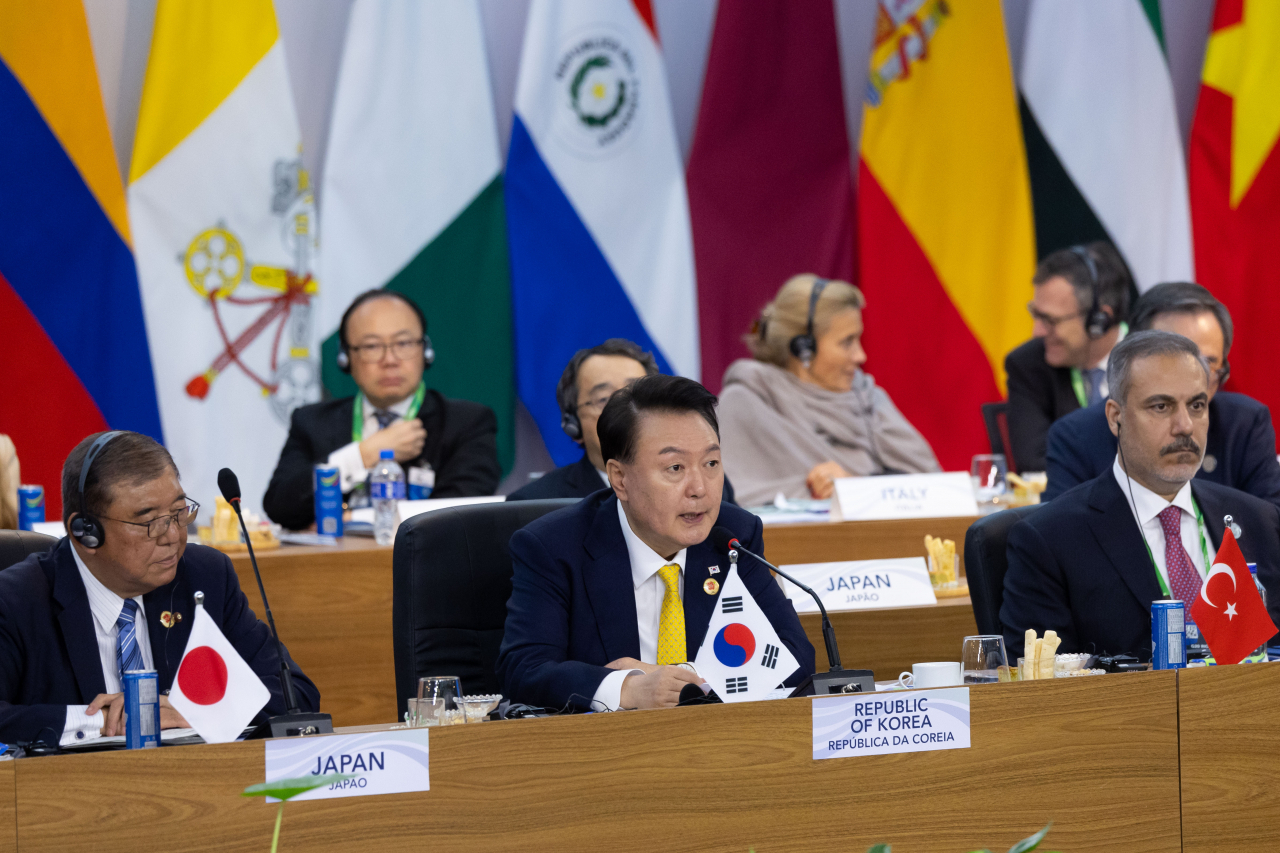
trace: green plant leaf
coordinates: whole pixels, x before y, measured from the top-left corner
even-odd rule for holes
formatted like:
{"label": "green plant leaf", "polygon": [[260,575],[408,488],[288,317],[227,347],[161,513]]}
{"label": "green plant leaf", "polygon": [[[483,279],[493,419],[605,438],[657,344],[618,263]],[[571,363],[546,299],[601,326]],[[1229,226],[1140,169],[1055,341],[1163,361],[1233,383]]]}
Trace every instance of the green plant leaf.
{"label": "green plant leaf", "polygon": [[988,849],[981,849],[983,850],[970,851],[970,853],[990,853],[992,852]]}
{"label": "green plant leaf", "polygon": [[867,853],[891,853],[891,846],[887,844],[877,844],[868,849]]}
{"label": "green plant leaf", "polygon": [[295,778],[278,780],[249,786],[242,792],[242,796],[248,797],[265,796],[273,797],[285,801],[305,792],[337,782],[355,778],[356,776],[348,774],[330,774],[321,776],[311,775]]}
{"label": "green plant leaf", "polygon": [[1053,823],[1050,823],[1033,835],[1024,839],[1011,847],[1008,853],[1028,853],[1036,848],[1048,833]]}

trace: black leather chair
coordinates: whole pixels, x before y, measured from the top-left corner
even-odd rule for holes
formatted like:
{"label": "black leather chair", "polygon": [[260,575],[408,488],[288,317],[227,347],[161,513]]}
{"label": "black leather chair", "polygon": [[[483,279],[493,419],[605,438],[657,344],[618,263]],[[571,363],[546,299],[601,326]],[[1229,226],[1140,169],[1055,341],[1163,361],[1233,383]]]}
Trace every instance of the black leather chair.
{"label": "black leather chair", "polygon": [[406,520],[397,531],[393,555],[393,639],[397,701],[396,718],[403,716],[408,698],[417,695],[418,678],[431,675],[458,675],[465,694],[501,693],[495,669],[505,625],[507,602],[511,594],[512,563],[508,541],[517,530],[549,512],[578,503],[577,498],[481,504],[434,511]]}
{"label": "black leather chair", "polygon": [[981,405],[981,412],[991,448],[991,453],[1004,455],[1006,459],[1007,470],[1016,472],[1020,470],[1012,455],[1011,444],[1009,437],[1007,419],[1008,402],[1001,401],[994,403],[986,403]]}
{"label": "black leather chair", "polygon": [[1036,509],[1038,504],[999,511],[980,519],[967,530],[964,546],[964,563],[977,627],[980,634],[1004,634],[999,614],[1003,598],[1003,584],[1008,565],[1006,549],[1009,532],[1013,525]]}
{"label": "black leather chair", "polygon": [[46,551],[60,540],[54,537],[30,531],[12,530],[0,530],[0,570],[5,569],[23,560],[29,555]]}

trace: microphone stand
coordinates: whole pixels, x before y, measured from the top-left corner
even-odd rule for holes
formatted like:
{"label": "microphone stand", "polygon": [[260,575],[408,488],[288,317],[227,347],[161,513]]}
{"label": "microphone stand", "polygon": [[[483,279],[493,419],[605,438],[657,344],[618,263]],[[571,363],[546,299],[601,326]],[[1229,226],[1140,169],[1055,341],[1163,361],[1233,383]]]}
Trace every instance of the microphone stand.
{"label": "microphone stand", "polygon": [[280,676],[286,707],[285,714],[269,717],[265,725],[260,727],[251,737],[266,737],[268,730],[271,738],[333,733],[331,714],[302,712],[299,708],[285,651],[278,635],[250,538],[242,513],[239,496],[229,501],[238,517],[266,614],[268,623],[276,646],[281,668]]}
{"label": "microphone stand", "polygon": [[755,553],[747,549],[735,540],[729,551],[730,565],[737,565],[739,549],[812,596],[821,613],[822,631],[830,670],[824,673],[816,673],[807,677],[789,696],[844,694],[851,693],[875,693],[874,673],[870,670],[846,670],[842,668],[834,630],[821,599],[814,590]]}

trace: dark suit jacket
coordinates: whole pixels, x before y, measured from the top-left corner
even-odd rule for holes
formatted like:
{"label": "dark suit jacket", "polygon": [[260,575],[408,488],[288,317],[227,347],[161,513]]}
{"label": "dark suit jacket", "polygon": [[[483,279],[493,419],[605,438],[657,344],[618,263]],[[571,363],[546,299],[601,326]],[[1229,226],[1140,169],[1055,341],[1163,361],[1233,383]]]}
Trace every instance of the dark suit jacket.
{"label": "dark suit jacket", "polygon": [[[405,463],[405,467],[426,462],[436,471],[432,498],[449,498],[493,495],[501,477],[496,448],[497,421],[492,409],[479,403],[445,398],[437,392],[428,389],[418,416],[428,434],[420,457]],[[353,397],[300,407],[292,415],[290,431],[262,503],[269,518],[289,529],[304,529],[315,521],[313,466],[328,459],[329,455],[352,441]]]}
{"label": "dark suit jacket", "polygon": [[[543,516],[512,536],[513,586],[497,670],[507,696],[517,702],[558,709],[570,704],[586,709],[601,682],[610,672],[604,665],[621,657],[640,658],[637,613],[629,557],[613,492],[600,491],[576,505]],[[814,671],[815,653],[793,608],[768,570],[748,557],[739,561],[739,575],[801,667],[785,681],[794,686]],[[730,562],[706,541],[688,549],[684,577],[684,612],[688,661],[695,660],[720,594],[708,595],[703,588],[711,565],[720,565],[724,579]],[[762,523],[757,516],[722,502],[717,523],[727,527],[757,553],[763,553]]]}
{"label": "dark suit jacket", "polygon": [[[1151,659],[1150,603],[1164,597],[1141,534],[1123,491],[1110,470],[1092,481],[1077,486],[1015,524],[1009,534],[1003,604],[1000,611],[1008,653],[1012,659],[1023,654],[1025,629],[1056,630],[1063,641],[1058,652],[1131,653],[1145,660]],[[1243,529],[1239,545],[1247,561],[1257,562],[1259,579],[1265,588],[1278,591],[1269,597],[1268,607],[1273,619],[1280,623],[1280,507],[1245,493],[1210,482],[1192,480],[1192,494],[1202,510],[1208,534],[1216,549],[1221,545],[1226,513]]]}
{"label": "dark suit jacket", "polygon": [[[69,538],[64,538],[48,552],[34,555],[0,572],[0,741],[9,742],[42,739],[56,742],[64,729],[67,705],[86,705],[105,690],[104,676],[87,594],[72,553]],[[204,609],[271,692],[270,700],[255,722],[285,711],[277,651],[267,626],[253,614],[228,557],[213,549],[189,543],[172,582],[143,596],[148,634],[160,691],[167,694],[186,647],[194,618],[193,593],[205,593]],[[292,678],[301,710],[318,711],[319,691],[290,658]],[[183,618],[169,629],[159,621],[163,611],[181,613]]]}
{"label": "dark suit jacket", "polygon": [[1005,360],[1008,382],[1008,398],[1007,421],[1013,461],[1018,471],[1043,471],[1045,466],[1046,438],[1050,425],[1057,419],[1081,407],[1072,387],[1070,369],[1052,367],[1046,363],[1043,340],[1034,338],[1009,353]]}
{"label": "dark suit jacket", "polygon": [[[536,500],[586,497],[606,487],[595,467],[585,453],[579,461],[553,470],[534,480],[507,496],[507,500]],[[725,476],[722,497],[724,502],[736,505],[733,489],[729,479]]]}
{"label": "dark suit jacket", "polygon": [[[1276,456],[1276,439],[1269,408],[1242,393],[1218,392],[1210,403],[1205,461],[1195,478],[1241,490],[1259,498],[1280,504],[1280,465]],[[1047,461],[1048,485],[1042,499],[1049,500],[1077,485],[1110,470],[1116,455],[1117,442],[1107,423],[1104,404],[1100,403],[1072,413],[1053,424],[1048,435]]]}

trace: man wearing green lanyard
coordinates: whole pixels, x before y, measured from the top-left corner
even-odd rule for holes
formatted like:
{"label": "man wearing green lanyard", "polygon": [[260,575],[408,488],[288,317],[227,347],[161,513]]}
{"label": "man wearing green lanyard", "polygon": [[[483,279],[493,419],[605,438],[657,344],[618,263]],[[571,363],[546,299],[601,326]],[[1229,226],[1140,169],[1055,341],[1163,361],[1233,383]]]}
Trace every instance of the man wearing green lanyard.
{"label": "man wearing green lanyard", "polygon": [[345,312],[340,323],[338,366],[351,374],[359,390],[355,396],[301,407],[293,415],[289,434],[262,504],[269,518],[289,529],[304,529],[314,522],[313,466],[320,462],[339,469],[341,486],[349,507],[368,500],[364,484],[381,451],[388,448],[406,471],[410,496],[442,498],[492,495],[502,476],[496,453],[496,417],[491,409],[478,403],[447,398],[427,387],[422,376],[435,357],[422,312],[409,298],[391,291],[375,290],[359,295]]}
{"label": "man wearing green lanyard", "polygon": [[1172,597],[1191,607],[1221,543],[1227,515],[1240,529],[1240,547],[1247,560],[1257,563],[1261,584],[1278,592],[1267,601],[1273,618],[1280,618],[1280,507],[1240,491],[1193,477],[1202,462],[1208,428],[1209,372],[1196,344],[1179,334],[1144,330],[1128,337],[1112,350],[1107,371],[1111,394],[1106,406],[1108,422],[1119,443],[1113,468],[1037,509],[1010,529],[1001,618],[1010,655],[1022,654],[1024,631],[1055,629],[1062,638],[1061,652],[1127,653],[1151,659],[1150,602]]}
{"label": "man wearing green lanyard", "polygon": [[1012,471],[1045,471],[1046,436],[1052,423],[1066,414],[1107,397],[1106,369],[1109,352],[1125,335],[1133,281],[1123,260],[1111,243],[1098,242],[1055,251],[1040,262],[1033,277],[1034,297],[1027,307],[1033,319],[1033,338],[1009,353],[1004,362],[1008,376],[1008,429]]}

